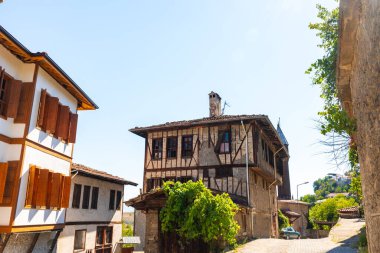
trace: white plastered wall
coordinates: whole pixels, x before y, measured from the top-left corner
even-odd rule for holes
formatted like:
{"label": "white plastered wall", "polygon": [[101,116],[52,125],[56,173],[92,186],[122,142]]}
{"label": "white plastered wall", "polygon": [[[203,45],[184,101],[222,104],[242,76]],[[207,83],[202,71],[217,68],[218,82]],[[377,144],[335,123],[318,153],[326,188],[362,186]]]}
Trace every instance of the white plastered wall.
{"label": "white plastered wall", "polygon": [[[71,188],[71,193],[69,205],[70,207],[67,211],[66,222],[95,221],[100,221],[121,222],[122,218],[122,210],[109,210],[109,206],[110,190],[121,191],[123,194],[124,187],[125,186],[106,181],[78,175],[73,178]],[[83,191],[84,185],[99,187],[98,204],[96,209],[82,209]],[[74,184],[81,184],[82,186],[80,207],[79,209],[71,208],[73,193]],[[90,194],[90,208],[91,206],[91,200],[92,188]],[[120,205],[123,207],[123,204]]]}
{"label": "white plastered wall", "polygon": [[[121,238],[122,236],[122,224],[113,224],[109,225],[103,224],[92,224],[90,225],[66,225],[64,229],[61,233],[58,240],[57,245],[57,253],[64,252],[74,252],[74,248],[75,230],[86,230],[86,236],[85,249],[94,249],[96,242],[96,232],[98,226],[112,226],[113,230],[112,243],[115,250],[117,243]],[[117,251],[111,251],[116,253]]]}
{"label": "white plastered wall", "polygon": [[36,128],[37,123],[39,106],[40,98],[42,89],[46,89],[49,94],[54,97],[58,97],[59,101],[62,105],[70,107],[70,111],[75,113],[77,108],[77,100],[55,80],[40,67],[38,74],[33,104],[30,124],[28,133],[27,138],[44,146],[71,157],[71,152],[74,144],[67,144],[40,130]]}
{"label": "white plastered wall", "polygon": [[[13,55],[7,49],[0,45],[0,65],[5,71],[7,73],[16,79],[25,82],[32,82],[35,68],[35,64],[28,63],[24,63]],[[0,117],[0,134],[6,135],[6,136],[14,138],[18,138],[23,137],[25,126],[25,124],[14,124],[14,119],[10,118],[6,120]]]}
{"label": "white plastered wall", "polygon": [[64,223],[65,219],[65,209],[57,210],[45,209],[36,209],[24,208],[28,181],[29,171],[30,165],[36,165],[50,170],[56,172],[61,173],[65,175],[70,175],[70,162],[66,161],[33,148],[28,146],[26,146],[24,154],[24,160],[22,168],[21,179],[20,187],[15,219],[14,226],[34,225],[38,225],[59,224]]}

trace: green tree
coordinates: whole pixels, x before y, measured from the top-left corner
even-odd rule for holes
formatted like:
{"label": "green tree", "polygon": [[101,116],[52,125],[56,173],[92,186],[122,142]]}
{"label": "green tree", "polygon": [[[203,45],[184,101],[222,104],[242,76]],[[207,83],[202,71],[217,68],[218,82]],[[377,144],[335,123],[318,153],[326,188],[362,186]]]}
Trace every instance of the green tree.
{"label": "green tree", "polygon": [[195,182],[189,181],[185,183],[167,181],[163,184],[163,189],[168,198],[165,206],[160,212],[161,227],[163,232],[174,232],[178,234],[182,240],[189,241],[189,240],[200,239],[209,244],[212,249],[217,251],[221,241],[232,245],[236,243],[235,235],[236,236],[240,227],[234,219],[235,214],[238,210],[238,206],[232,201],[228,194],[224,193],[219,195],[214,196],[210,190],[205,187],[202,181]]}
{"label": "green tree", "polygon": [[290,226],[289,219],[289,218],[284,215],[281,211],[282,210],[278,210],[278,220],[279,228],[282,229]]}
{"label": "green tree", "polygon": [[[327,199],[324,201],[315,205],[315,206],[310,209],[309,216],[310,221],[313,223],[314,228],[318,228],[318,225],[314,222],[317,221],[334,221],[334,222],[338,220],[338,210],[342,208],[354,206],[358,206],[358,203],[352,198],[347,198],[342,195],[339,195],[333,198]],[[326,227],[323,228],[326,229]]]}
{"label": "green tree", "polygon": [[314,205],[317,200],[317,198],[315,194],[307,194],[303,196],[302,196],[300,200],[311,204]]}

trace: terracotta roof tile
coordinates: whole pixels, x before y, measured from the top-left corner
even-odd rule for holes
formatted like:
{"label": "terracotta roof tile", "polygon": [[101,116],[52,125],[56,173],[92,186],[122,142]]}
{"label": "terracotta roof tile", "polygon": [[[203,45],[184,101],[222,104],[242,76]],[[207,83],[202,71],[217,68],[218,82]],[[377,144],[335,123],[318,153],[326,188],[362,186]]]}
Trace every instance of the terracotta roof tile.
{"label": "terracotta roof tile", "polygon": [[112,175],[108,173],[102,171],[96,170],[81,164],[73,163],[72,166],[72,173],[75,173],[75,171],[78,171],[78,174],[86,176],[91,176],[100,179],[126,185],[130,185],[137,186],[137,183],[132,182],[124,179],[120,177]]}

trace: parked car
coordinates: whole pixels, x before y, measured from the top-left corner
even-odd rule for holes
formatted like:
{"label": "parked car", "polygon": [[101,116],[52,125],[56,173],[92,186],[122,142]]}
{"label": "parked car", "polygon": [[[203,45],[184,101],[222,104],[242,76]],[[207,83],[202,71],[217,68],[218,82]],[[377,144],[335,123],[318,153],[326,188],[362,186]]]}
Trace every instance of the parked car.
{"label": "parked car", "polygon": [[286,227],[288,228],[283,228],[280,233],[280,237],[287,239],[299,239],[300,237],[300,233],[293,229],[295,228],[291,227]]}

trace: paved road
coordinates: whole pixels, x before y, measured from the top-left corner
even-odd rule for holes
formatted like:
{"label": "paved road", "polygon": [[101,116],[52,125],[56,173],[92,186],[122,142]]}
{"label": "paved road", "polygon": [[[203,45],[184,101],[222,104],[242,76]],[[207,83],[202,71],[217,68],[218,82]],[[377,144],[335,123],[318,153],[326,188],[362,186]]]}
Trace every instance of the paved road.
{"label": "paved road", "polygon": [[339,225],[335,226],[331,232],[328,238],[316,239],[282,240],[284,239],[258,239],[248,243],[240,247],[234,251],[230,251],[230,253],[303,253],[353,253],[358,251],[349,247],[357,238],[360,228],[364,226],[364,221],[358,220],[357,219],[351,220],[342,219],[338,223]]}

